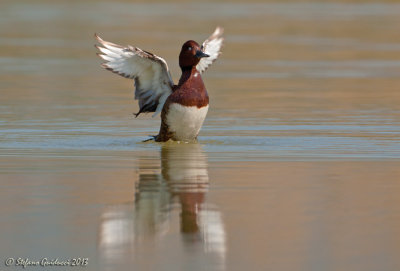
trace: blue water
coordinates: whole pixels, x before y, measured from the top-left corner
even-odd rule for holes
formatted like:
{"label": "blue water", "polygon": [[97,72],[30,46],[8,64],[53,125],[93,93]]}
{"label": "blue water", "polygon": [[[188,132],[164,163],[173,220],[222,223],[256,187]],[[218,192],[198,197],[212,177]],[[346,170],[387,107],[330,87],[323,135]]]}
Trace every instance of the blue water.
{"label": "blue water", "polygon": [[[363,124],[362,121],[330,124],[296,124],[292,125],[284,124],[277,125],[274,121],[254,119],[214,119],[210,118],[203,128],[198,141],[210,155],[210,159],[225,159],[243,161],[281,159],[289,158],[294,159],[348,159],[352,158],[373,159],[400,158],[400,127],[388,121],[384,122],[380,120],[372,125]],[[157,149],[159,144],[154,142],[142,143],[148,136],[157,134],[157,128],[158,120],[150,120],[156,126],[152,129],[135,125],[135,119],[128,121],[105,121],[87,122],[71,121],[60,119],[47,124],[45,120],[37,120],[26,123],[22,121],[16,121],[11,125],[7,122],[0,123],[1,131],[0,147],[3,155],[11,154],[15,151],[20,152],[26,150],[41,152],[63,150],[80,151],[88,150],[97,151],[118,151],[131,152],[149,149]],[[252,123],[251,127],[237,123]]]}

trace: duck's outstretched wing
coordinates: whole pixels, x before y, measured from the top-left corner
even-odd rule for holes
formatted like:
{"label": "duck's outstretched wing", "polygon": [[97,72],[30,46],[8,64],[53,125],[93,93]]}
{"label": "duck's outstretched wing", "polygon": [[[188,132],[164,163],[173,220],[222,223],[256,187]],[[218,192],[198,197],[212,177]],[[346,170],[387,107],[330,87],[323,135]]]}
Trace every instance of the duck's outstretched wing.
{"label": "duck's outstretched wing", "polygon": [[135,99],[139,101],[140,111],[134,115],[138,116],[140,113],[155,112],[153,116],[161,111],[167,98],[172,92],[173,82],[166,61],[162,58],[151,53],[140,49],[136,47],[128,46],[124,47],[110,42],[105,41],[95,34],[95,37],[102,46],[94,45],[101,52],[97,55],[106,61],[102,65],[102,67],[126,78],[134,79],[135,87]]}
{"label": "duck's outstretched wing", "polygon": [[223,28],[219,27],[217,27],[213,34],[206,40],[203,43],[201,47],[203,52],[209,55],[209,57],[207,57],[201,58],[200,62],[196,65],[197,70],[201,73],[203,72],[217,59],[221,52],[221,48],[223,43],[224,38],[222,37],[223,33]]}

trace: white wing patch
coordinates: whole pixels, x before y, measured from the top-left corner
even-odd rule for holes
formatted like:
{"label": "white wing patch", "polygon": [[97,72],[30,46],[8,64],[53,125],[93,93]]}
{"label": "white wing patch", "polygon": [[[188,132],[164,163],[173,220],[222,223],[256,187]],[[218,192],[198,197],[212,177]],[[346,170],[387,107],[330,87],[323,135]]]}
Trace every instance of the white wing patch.
{"label": "white wing patch", "polygon": [[124,47],[113,43],[102,40],[97,34],[94,35],[101,46],[94,45],[101,53],[97,54],[106,62],[101,65],[108,70],[127,78],[134,79],[135,85],[135,100],[139,100],[140,111],[136,114],[137,117],[140,113],[151,112],[155,112],[153,116],[157,115],[162,109],[166,99],[172,92],[173,82],[166,61],[160,57],[136,47],[128,46]]}
{"label": "white wing patch", "polygon": [[205,41],[203,42],[202,47],[203,52],[209,55],[209,57],[207,57],[201,58],[200,62],[196,65],[197,70],[201,73],[203,72],[217,59],[221,52],[221,48],[223,43],[224,38],[222,37],[223,33],[223,28],[219,27],[217,27],[213,34]]}

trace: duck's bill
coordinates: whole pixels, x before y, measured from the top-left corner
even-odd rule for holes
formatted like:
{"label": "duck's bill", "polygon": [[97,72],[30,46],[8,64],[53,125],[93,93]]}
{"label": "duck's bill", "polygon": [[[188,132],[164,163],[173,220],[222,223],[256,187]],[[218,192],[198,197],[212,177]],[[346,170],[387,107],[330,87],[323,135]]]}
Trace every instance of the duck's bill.
{"label": "duck's bill", "polygon": [[210,57],[208,56],[210,55],[206,54],[200,50],[196,51],[196,57],[201,58],[206,57]]}

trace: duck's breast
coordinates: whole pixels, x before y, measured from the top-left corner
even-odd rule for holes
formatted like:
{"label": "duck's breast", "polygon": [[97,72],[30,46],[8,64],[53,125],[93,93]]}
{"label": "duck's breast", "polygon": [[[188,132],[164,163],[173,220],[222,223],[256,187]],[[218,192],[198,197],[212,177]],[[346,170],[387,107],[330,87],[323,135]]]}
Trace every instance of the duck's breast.
{"label": "duck's breast", "polygon": [[201,128],[208,111],[208,105],[202,107],[192,106],[185,106],[178,103],[170,103],[169,106],[168,112],[166,115],[166,122],[168,126],[169,130],[173,134],[174,140],[183,141],[190,141],[196,139],[197,136]]}

